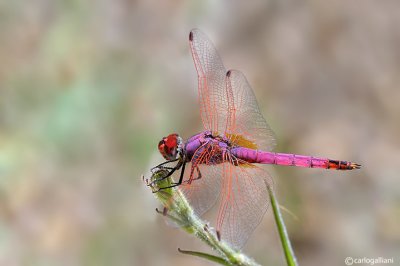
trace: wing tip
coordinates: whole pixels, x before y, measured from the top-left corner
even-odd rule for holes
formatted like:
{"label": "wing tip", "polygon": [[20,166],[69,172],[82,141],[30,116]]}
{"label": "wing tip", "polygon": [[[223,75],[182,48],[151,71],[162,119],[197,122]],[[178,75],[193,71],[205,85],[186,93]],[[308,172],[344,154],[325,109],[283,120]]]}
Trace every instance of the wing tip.
{"label": "wing tip", "polygon": [[219,230],[217,230],[216,233],[218,241],[221,241],[221,234]]}
{"label": "wing tip", "polygon": [[189,34],[189,41],[192,42],[193,40],[193,31],[195,30],[191,30]]}

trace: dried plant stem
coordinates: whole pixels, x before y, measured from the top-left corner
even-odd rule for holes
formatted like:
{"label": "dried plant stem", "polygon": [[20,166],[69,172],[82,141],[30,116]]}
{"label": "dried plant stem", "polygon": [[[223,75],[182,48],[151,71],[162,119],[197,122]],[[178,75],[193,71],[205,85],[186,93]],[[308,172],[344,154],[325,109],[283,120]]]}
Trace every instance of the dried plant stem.
{"label": "dried plant stem", "polygon": [[[207,223],[203,221],[197,216],[180,190],[171,188],[159,190],[160,187],[167,187],[171,185],[171,180],[168,178],[163,179],[169,172],[164,169],[159,169],[152,174],[151,180],[145,180],[156,196],[165,207],[164,211],[157,211],[171,220],[187,232],[194,235],[204,242],[220,255],[220,257],[200,252],[178,250],[182,253],[204,258],[222,265],[233,265],[254,266],[259,265],[255,261],[244,254],[239,250],[234,249],[225,242],[219,240],[216,234],[208,227]],[[272,207],[285,254],[288,265],[298,265],[292,249],[290,243],[274,193],[272,189],[268,187],[270,194]],[[156,182],[152,181],[159,180]]]}

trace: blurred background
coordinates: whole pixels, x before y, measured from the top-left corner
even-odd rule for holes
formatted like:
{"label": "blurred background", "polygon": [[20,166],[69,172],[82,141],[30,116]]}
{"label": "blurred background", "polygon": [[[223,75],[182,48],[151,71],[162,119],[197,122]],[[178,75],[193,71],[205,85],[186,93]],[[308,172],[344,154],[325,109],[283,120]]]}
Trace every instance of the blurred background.
{"label": "blurred background", "polygon": [[[196,239],[168,226],[154,210],[159,204],[141,180],[141,174],[149,175],[149,168],[163,160],[157,151],[158,141],[164,136],[176,131],[186,139],[202,129],[197,102],[197,79],[188,46],[188,32],[195,27],[202,29],[215,44],[227,68],[240,69],[245,73],[256,94],[262,112],[278,137],[277,151],[349,160],[363,165],[362,170],[343,172],[283,167],[268,167],[274,178],[278,197],[282,205],[294,213],[296,217],[283,213],[300,265],[343,265],[346,257],[393,258],[399,264],[400,236],[400,181],[398,168],[400,164],[400,1],[250,1],[132,1],[128,0],[68,1],[32,0],[30,1],[0,1],[0,265],[212,265],[205,261],[179,254],[176,248],[209,251]],[[286,265],[272,215],[269,211],[246,245],[245,252],[263,265]]]}

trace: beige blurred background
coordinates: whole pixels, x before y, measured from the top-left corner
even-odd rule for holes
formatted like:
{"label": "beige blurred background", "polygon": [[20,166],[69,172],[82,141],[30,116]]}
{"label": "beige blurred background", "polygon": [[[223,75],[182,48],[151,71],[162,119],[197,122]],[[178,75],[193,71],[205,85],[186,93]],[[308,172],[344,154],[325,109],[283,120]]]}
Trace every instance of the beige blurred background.
{"label": "beige blurred background", "polygon": [[[400,264],[400,181],[399,177],[400,155],[400,2],[396,1],[203,1],[134,1],[124,0],[72,1],[33,0],[29,1],[0,1],[0,265],[212,265],[205,261],[179,254],[176,248],[209,251],[201,242],[168,225],[154,212],[158,202],[140,180],[142,174],[149,175],[148,168],[163,160],[156,150],[159,138],[176,131],[186,138],[201,130],[197,99],[196,76],[188,45],[188,33],[193,26],[202,29],[215,43],[227,67],[243,70],[252,85],[263,113],[278,137],[278,151],[355,161],[363,165],[362,170],[345,172],[283,167],[268,167],[275,180],[278,197],[282,204],[298,217],[283,213],[300,265],[344,265],[345,257],[392,258]],[[246,245],[245,252],[263,265],[286,265],[272,215],[269,211]]]}

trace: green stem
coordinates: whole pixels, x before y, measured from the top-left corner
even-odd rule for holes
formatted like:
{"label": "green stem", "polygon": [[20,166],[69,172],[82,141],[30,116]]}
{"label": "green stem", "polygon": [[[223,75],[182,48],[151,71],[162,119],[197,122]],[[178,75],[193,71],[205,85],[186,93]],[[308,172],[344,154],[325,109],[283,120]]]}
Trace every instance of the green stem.
{"label": "green stem", "polygon": [[206,253],[193,251],[182,250],[178,248],[178,251],[181,253],[194,256],[200,257],[211,261],[214,262],[221,264],[221,265],[230,266],[230,264],[223,258],[212,255]]}
{"label": "green stem", "polygon": [[282,216],[282,215],[279,209],[279,205],[274,193],[273,189],[269,186],[268,185],[268,189],[274,216],[277,226],[282,245],[287,263],[287,265],[292,266],[297,266],[298,264],[293,250],[291,244]]}

